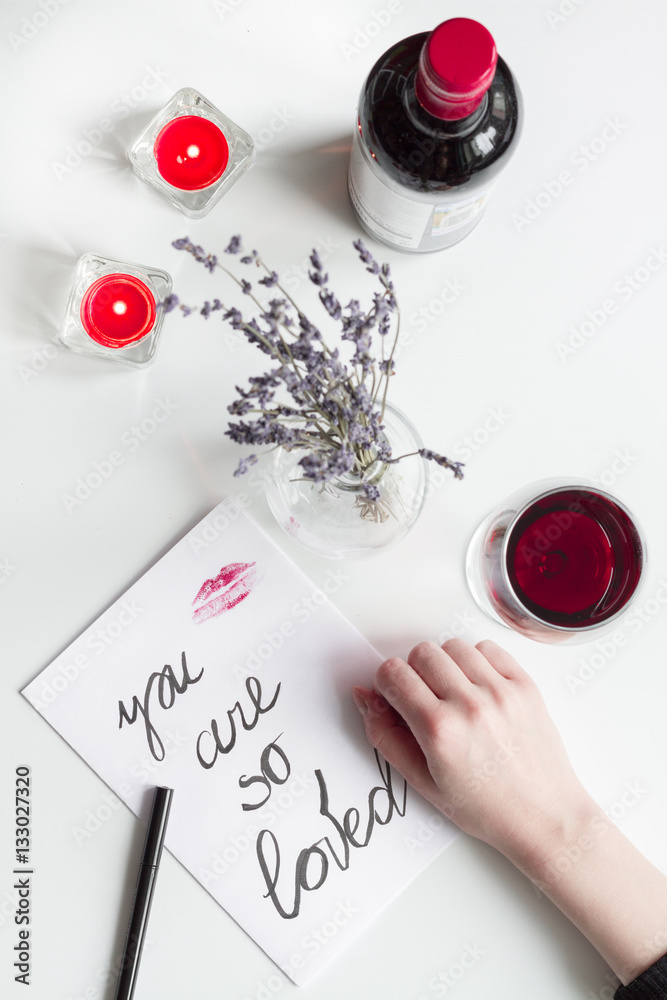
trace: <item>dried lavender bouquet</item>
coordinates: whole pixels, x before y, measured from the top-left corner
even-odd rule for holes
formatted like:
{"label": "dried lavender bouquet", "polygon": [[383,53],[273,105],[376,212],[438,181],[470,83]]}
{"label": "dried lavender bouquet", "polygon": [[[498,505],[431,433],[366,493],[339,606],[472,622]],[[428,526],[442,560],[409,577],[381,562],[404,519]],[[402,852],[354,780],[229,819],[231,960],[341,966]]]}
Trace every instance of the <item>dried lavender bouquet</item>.
{"label": "dried lavender bouquet", "polygon": [[[240,236],[234,236],[224,252],[263,272],[255,284],[276,290],[277,296],[262,304],[251,281],[237,275],[214,256],[184,237],[173,242],[174,248],[188,252],[212,273],[222,270],[254,304],[259,314],[247,320],[237,307],[227,307],[218,297],[195,309],[182,303],[172,294],[160,304],[166,312],[178,309],[186,316],[198,313],[208,319],[215,311],[271,360],[265,374],[249,377],[247,387],[236,386],[238,396],[227,408],[239,420],[231,421],[225,433],[240,445],[304,451],[298,462],[301,477],[327,489],[344,475],[359,478],[362,516],[381,521],[392,515],[376,484],[367,480],[368,470],[381,462],[387,466],[417,455],[450,470],[457,479],[463,478],[462,465],[423,447],[411,453],[395,456],[383,430],[389,380],[393,375],[401,319],[388,264],[379,265],[360,239],[352,243],[367,271],[378,278],[379,285],[367,310],[355,298],[343,307],[332,290],[317,250],[311,252],[309,278],[319,289],[319,299],[331,320],[340,324],[340,340],[349,343],[348,357],[344,359],[338,346],[330,347],[317,326],[305,315],[281,284],[277,273],[266,266],[256,251],[243,253]],[[254,451],[242,458],[234,474],[241,475],[258,459]],[[379,354],[373,351],[375,334],[380,346]]]}

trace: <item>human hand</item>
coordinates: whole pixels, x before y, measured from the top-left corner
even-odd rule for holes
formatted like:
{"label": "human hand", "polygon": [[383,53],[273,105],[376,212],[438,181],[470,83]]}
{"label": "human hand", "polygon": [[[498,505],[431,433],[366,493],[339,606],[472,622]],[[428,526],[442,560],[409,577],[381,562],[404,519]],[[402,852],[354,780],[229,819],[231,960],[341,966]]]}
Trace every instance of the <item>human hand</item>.
{"label": "human hand", "polygon": [[578,780],[535,683],[507,652],[489,640],[474,646],[455,638],[441,647],[426,641],[413,648],[406,661],[393,657],[379,666],[374,690],[353,688],[354,700],[362,712],[369,741],[414,788],[465,831],[497,848],[540,887],[591,941],[625,984],[664,954],[663,936],[667,921],[667,877],[654,867],[601,811]]}
{"label": "human hand", "polygon": [[358,686],[353,692],[356,705],[364,715],[366,733],[371,743],[421,795],[468,833],[497,848],[527,873],[535,872],[597,809],[574,773],[562,743],[535,683],[510,655],[492,641],[482,641],[474,647],[460,639],[452,639],[441,648],[430,642],[419,643],[405,661],[394,657],[379,666],[373,691]]}

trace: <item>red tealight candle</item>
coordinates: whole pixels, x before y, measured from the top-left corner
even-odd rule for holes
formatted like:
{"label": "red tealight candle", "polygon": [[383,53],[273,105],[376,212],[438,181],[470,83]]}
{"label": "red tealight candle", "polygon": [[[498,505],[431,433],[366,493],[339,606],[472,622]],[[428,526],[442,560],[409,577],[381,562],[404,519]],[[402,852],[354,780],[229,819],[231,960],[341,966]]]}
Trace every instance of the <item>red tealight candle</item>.
{"label": "red tealight candle", "polygon": [[154,153],[159,173],[166,182],[179,189],[191,191],[204,189],[217,181],[225,171],[229,158],[229,145],[221,129],[208,119],[193,115],[183,115],[170,120],[160,131],[154,145]]}
{"label": "red tealight candle", "polygon": [[125,272],[101,276],[90,285],[83,296],[80,309],[81,322],[87,334],[97,343],[108,348],[124,348],[144,338],[153,328],[156,318],[156,308],[155,299],[149,287],[139,279]]}

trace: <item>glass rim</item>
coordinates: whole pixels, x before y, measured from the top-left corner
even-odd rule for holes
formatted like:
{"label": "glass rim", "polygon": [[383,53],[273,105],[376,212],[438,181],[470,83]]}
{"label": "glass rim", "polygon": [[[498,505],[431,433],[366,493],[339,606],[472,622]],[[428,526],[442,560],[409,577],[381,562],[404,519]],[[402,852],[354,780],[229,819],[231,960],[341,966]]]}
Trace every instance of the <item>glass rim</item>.
{"label": "glass rim", "polygon": [[[541,480],[527,486],[522,491],[532,489],[531,496],[515,513],[506,529],[500,552],[500,570],[503,584],[521,609],[524,615],[533,622],[547,629],[569,635],[593,632],[598,629],[607,627],[626,613],[630,602],[639,592],[645,581],[647,564],[645,535],[641,527],[632,511],[614,495],[590,481],[574,478],[561,477],[552,479]],[[579,626],[566,626],[553,623],[532,612],[526,605],[512,584],[507,568],[507,553],[513,532],[519,520],[531,506],[541,499],[553,494],[565,492],[572,489],[577,489],[603,496],[610,501],[627,516],[638,538],[641,549],[641,568],[635,587],[625,604],[610,616],[592,624]]]}

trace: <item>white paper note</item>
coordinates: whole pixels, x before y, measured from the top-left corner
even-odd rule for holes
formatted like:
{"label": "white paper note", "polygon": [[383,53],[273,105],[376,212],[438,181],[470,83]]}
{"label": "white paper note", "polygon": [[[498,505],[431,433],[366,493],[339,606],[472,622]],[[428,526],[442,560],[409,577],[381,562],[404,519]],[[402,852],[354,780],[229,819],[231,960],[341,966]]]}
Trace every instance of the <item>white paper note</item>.
{"label": "white paper note", "polygon": [[228,499],[179,542],[22,691],[29,701],[133,811],[146,819],[147,788],[160,784],[175,788],[165,845],[294,982],[303,985],[347,944],[456,836],[456,828],[420,799],[368,744],[349,690],[355,683],[370,684],[381,657],[330,603],[327,594],[341,587],[340,569],[325,568],[320,586],[315,585]]}

